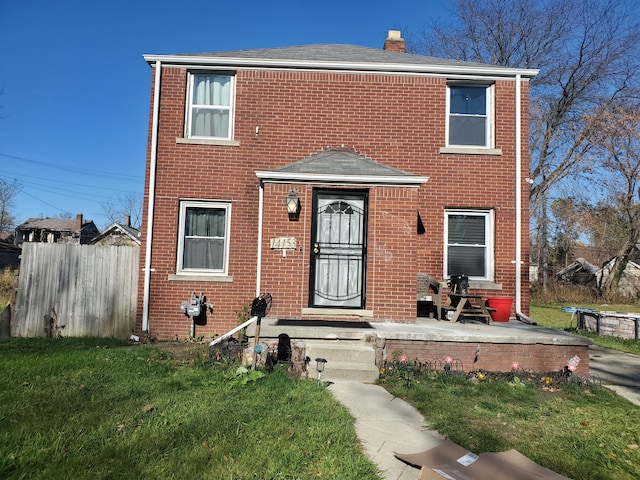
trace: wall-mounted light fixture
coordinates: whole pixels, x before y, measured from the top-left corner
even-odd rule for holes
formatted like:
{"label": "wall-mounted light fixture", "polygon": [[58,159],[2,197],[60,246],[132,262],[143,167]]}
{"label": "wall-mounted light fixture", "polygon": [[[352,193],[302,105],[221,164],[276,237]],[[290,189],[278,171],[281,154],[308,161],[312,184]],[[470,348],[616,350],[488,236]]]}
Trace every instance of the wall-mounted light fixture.
{"label": "wall-mounted light fixture", "polygon": [[297,215],[300,210],[300,202],[297,190],[291,190],[288,194],[286,198],[287,212],[290,216]]}

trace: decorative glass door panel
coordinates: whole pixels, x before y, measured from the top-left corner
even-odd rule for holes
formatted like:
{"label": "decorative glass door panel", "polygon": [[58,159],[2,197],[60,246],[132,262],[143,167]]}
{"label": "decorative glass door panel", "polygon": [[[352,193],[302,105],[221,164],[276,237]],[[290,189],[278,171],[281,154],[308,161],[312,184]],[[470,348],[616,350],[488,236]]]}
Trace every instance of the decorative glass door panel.
{"label": "decorative glass door panel", "polygon": [[311,286],[310,303],[312,307],[357,308],[364,308],[365,300],[366,232],[366,216],[367,192],[355,193],[336,191],[316,191],[314,200],[314,221],[312,241]]}

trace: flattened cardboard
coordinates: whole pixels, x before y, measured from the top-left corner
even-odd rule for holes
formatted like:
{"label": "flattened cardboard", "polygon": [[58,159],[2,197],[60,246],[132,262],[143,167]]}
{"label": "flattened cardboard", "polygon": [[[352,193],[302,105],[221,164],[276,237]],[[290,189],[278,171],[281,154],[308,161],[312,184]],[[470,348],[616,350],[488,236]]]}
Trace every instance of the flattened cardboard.
{"label": "flattened cardboard", "polygon": [[396,454],[396,457],[408,464],[421,468],[421,474],[418,480],[515,480],[569,480],[569,479],[537,464],[516,450],[494,453],[484,453],[476,455],[451,441],[446,440],[437,446],[421,453],[411,454]]}

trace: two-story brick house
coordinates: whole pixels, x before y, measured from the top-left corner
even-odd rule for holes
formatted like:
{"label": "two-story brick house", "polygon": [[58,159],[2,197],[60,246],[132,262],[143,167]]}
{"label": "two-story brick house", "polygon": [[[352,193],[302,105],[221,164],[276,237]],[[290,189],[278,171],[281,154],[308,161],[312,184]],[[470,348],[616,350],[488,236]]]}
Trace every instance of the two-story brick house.
{"label": "two-story brick house", "polygon": [[404,40],[392,30],[382,49],[332,44],[193,54],[143,56],[153,70],[141,259],[145,274],[141,275],[138,329],[161,339],[187,335],[188,325],[178,306],[194,292],[203,293],[214,306],[199,334],[224,333],[238,324],[237,313],[261,291],[273,295],[272,316],[283,319],[414,323],[416,319],[416,275],[423,272],[444,281],[452,274],[468,274],[473,291],[515,299],[513,313],[529,311],[528,269],[522,266],[528,255],[528,82],[538,71],[462,62],[404,53]]}

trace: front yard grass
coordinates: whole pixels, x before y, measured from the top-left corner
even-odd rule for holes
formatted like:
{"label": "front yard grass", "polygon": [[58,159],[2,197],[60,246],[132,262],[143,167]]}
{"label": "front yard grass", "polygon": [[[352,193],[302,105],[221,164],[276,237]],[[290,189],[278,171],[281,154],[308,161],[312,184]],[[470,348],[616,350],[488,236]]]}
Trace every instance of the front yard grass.
{"label": "front yard grass", "polygon": [[177,361],[155,345],[131,346],[112,339],[11,339],[0,344],[0,479],[130,478],[135,479],[229,479],[380,479],[375,466],[360,450],[352,416],[327,390],[316,387],[316,382],[291,380],[281,368],[260,378],[257,372],[236,375],[236,368],[213,368],[208,364],[206,346],[194,344],[190,355]]}
{"label": "front yard grass", "polygon": [[541,386],[522,373],[516,379],[489,380],[489,374],[484,381],[459,373],[427,372],[417,376],[408,389],[404,376],[387,378],[384,386],[395,396],[406,399],[424,415],[428,428],[435,430],[467,449],[476,453],[502,451],[514,448],[534,461],[573,480],[635,480],[640,478],[640,430],[640,408],[603,388],[583,388],[573,383]]}

